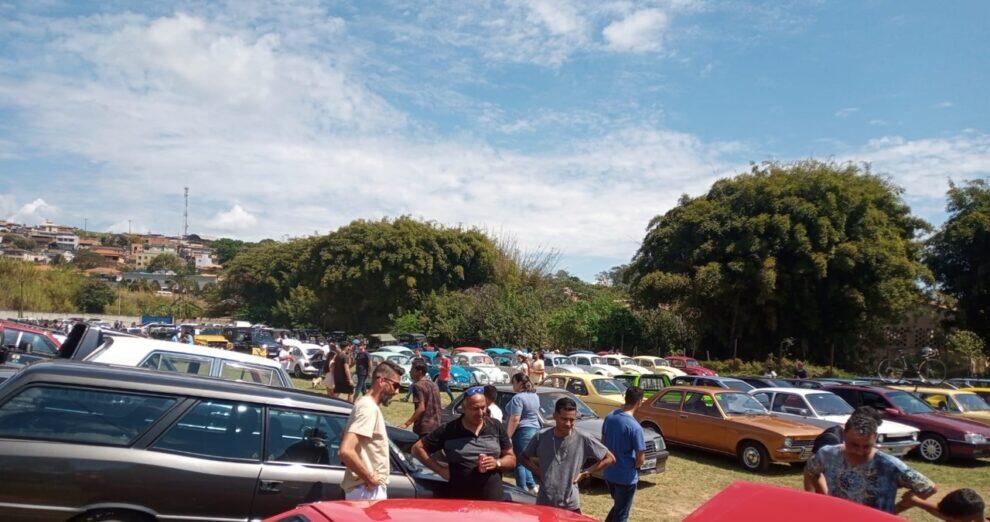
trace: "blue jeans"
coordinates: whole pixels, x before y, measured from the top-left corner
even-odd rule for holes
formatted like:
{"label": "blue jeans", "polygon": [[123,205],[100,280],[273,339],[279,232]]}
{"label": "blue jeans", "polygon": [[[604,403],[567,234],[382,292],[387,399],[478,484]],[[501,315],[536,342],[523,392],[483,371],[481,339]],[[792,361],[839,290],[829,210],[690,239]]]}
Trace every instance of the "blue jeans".
{"label": "blue jeans", "polygon": [[450,386],[450,381],[438,380],[436,382],[438,386],[439,392],[447,392],[450,402],[454,402],[454,397],[451,391]]}
{"label": "blue jeans", "polygon": [[358,372],[357,377],[355,389],[355,397],[362,395],[366,392],[367,379],[368,375],[366,372]]}
{"label": "blue jeans", "polygon": [[[517,427],[512,437],[514,451],[517,455],[521,455],[528,445],[531,439],[539,432],[539,428],[531,427]],[[519,488],[530,489],[536,486],[536,481],[531,471],[523,465],[517,465],[515,468],[516,483]]]}
{"label": "blue jeans", "polygon": [[606,481],[607,486],[614,503],[604,522],[627,522],[637,487],[637,484],[626,485],[618,484]]}

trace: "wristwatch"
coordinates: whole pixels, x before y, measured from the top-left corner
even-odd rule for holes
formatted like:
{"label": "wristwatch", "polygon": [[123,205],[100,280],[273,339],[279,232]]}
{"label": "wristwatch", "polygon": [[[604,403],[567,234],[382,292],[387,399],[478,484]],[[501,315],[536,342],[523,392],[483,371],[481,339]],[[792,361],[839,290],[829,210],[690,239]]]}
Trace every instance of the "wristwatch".
{"label": "wristwatch", "polygon": [[501,468],[501,464],[500,459],[496,459],[495,463],[496,465],[495,469],[498,470]]}

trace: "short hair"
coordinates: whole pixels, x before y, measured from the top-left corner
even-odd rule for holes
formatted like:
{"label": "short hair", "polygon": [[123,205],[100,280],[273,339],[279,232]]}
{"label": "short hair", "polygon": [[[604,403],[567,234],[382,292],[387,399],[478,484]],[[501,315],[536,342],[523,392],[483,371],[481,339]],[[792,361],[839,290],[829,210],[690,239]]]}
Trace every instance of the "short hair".
{"label": "short hair", "polygon": [[859,434],[867,436],[876,435],[880,424],[882,420],[879,413],[874,408],[867,406],[863,406],[856,409],[846,422],[845,427],[845,431],[854,431]]}
{"label": "short hair", "polygon": [[979,515],[981,519],[985,509],[985,505],[983,500],[977,492],[968,488],[963,488],[951,492],[942,499],[937,506],[940,513],[947,516],[960,517]]}
{"label": "short hair", "polygon": [[625,406],[633,406],[639,404],[642,400],[644,396],[644,391],[641,387],[635,386],[631,386],[626,389],[625,394]]}
{"label": "short hair", "polygon": [[421,362],[417,362],[411,366],[410,372],[418,372],[424,375],[428,373],[428,368],[426,364]]}
{"label": "short hair", "polygon": [[489,384],[484,386],[484,394],[487,400],[494,401],[497,397],[497,388],[493,385]]}
{"label": "short hair", "polygon": [[390,376],[401,377],[405,372],[405,370],[392,361],[385,360],[379,363],[375,368],[373,375],[374,378],[383,377],[392,377]]}
{"label": "short hair", "polygon": [[554,413],[559,413],[563,411],[577,411],[577,406],[576,402],[572,399],[568,397],[562,397],[556,401],[554,408]]}

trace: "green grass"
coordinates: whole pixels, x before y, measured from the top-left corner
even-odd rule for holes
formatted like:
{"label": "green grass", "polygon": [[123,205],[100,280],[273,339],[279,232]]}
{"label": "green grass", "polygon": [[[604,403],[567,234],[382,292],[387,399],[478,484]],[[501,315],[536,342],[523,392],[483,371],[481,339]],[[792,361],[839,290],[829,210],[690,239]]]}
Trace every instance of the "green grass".
{"label": "green grass", "polygon": [[[802,469],[790,466],[774,465],[766,474],[753,474],[742,470],[734,459],[690,449],[672,448],[665,473],[642,477],[631,514],[631,521],[679,521],[732,482],[741,480],[795,488],[802,488]],[[931,465],[910,458],[907,463],[938,484],[939,496],[961,487],[976,489],[985,499],[990,499],[990,460],[956,461],[941,465]],[[582,512],[596,518],[603,519],[613,504],[603,483],[592,479],[581,486]],[[412,404],[397,399],[383,409],[387,420],[394,424],[401,424],[412,414]],[[929,522],[937,520],[916,510],[904,513],[909,520]],[[310,388],[311,382],[297,379],[296,386],[305,390]],[[447,404],[446,394],[441,394],[443,404]]]}

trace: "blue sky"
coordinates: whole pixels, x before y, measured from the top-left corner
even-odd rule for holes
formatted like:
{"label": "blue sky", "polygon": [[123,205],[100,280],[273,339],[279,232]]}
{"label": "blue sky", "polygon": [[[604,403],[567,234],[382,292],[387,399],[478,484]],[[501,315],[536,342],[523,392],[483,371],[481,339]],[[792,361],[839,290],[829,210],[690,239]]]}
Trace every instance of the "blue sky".
{"label": "blue sky", "polygon": [[523,248],[559,250],[562,266],[586,279],[633,256],[650,218],[669,209],[681,194],[703,194],[714,180],[743,171],[751,161],[821,158],[869,163],[897,183],[915,212],[936,225],[944,219],[944,193],[949,181],[990,177],[990,30],[990,2],[953,2],[950,9],[932,2],[764,2],[675,0],[643,2],[520,0],[465,2],[232,2],[228,3],[0,2],[0,217],[30,222],[46,219],[102,230],[133,230],[179,233],[183,185],[191,187],[190,230],[204,235],[278,239],[332,230],[354,219],[407,214],[443,223],[475,226],[516,239]]}

